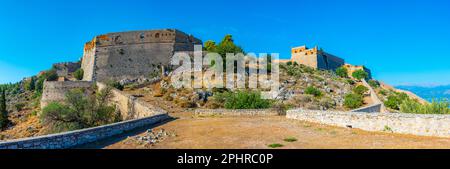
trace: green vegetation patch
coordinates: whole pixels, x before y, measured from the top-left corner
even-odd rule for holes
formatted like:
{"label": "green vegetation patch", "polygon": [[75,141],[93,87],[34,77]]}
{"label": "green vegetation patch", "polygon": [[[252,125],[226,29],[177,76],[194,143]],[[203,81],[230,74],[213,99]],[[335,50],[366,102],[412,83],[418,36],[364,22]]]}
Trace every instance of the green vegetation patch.
{"label": "green vegetation patch", "polygon": [[294,142],[298,141],[297,138],[293,137],[288,137],[283,140],[286,142]]}
{"label": "green vegetation patch", "polygon": [[268,145],[269,148],[279,148],[284,146],[284,145],[277,143],[272,144]]}

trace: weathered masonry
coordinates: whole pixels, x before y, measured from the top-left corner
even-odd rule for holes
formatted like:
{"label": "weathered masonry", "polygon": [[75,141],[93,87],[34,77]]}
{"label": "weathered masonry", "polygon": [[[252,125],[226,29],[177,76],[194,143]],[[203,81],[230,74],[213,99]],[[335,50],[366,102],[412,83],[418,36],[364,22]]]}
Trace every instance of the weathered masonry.
{"label": "weathered masonry", "polygon": [[309,49],[305,46],[302,46],[298,47],[292,48],[291,54],[292,53],[291,61],[293,62],[297,62],[298,64],[302,64],[313,68],[325,70],[335,70],[340,67],[345,63],[344,59],[338,57],[333,55],[317,49],[317,46],[311,49]]}
{"label": "weathered masonry", "polygon": [[138,31],[129,32],[113,33],[97,36],[91,41],[85,44],[82,62],[82,68],[84,71],[83,81],[103,81],[112,80],[133,79],[143,77],[147,77],[152,73],[159,71],[161,66],[168,66],[174,53],[179,52],[192,52],[194,49],[194,45],[202,44],[201,40],[177,30],[168,29],[162,30]]}

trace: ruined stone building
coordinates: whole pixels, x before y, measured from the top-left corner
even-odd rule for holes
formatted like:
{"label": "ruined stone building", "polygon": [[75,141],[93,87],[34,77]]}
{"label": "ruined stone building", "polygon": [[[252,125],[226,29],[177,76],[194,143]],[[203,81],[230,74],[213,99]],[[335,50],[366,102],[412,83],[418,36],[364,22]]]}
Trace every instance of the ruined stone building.
{"label": "ruined stone building", "polygon": [[317,46],[311,49],[309,49],[305,46],[302,46],[298,47],[292,48],[291,53],[292,54],[291,61],[318,69],[327,70],[331,70],[333,71],[338,68],[345,64],[345,63],[344,59],[338,57],[333,55],[317,49]]}
{"label": "ruined stone building", "polygon": [[201,40],[177,30],[168,29],[162,30],[140,31],[113,33],[97,36],[91,41],[85,44],[82,62],[82,68],[84,71],[84,81],[93,81],[120,80],[130,78],[148,77],[149,74],[160,70],[160,66],[168,66],[174,53],[179,52],[192,52],[194,49],[194,45],[202,44]]}

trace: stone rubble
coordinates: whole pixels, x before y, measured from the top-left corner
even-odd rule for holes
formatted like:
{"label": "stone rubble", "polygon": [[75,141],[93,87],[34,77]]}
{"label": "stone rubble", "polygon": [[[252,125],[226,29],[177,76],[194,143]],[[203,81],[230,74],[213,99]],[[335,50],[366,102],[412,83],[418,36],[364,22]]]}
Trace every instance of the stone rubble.
{"label": "stone rubble", "polygon": [[165,129],[161,129],[157,131],[155,131],[151,129],[149,129],[142,135],[135,136],[131,137],[128,138],[128,144],[136,143],[145,147],[149,146],[153,146],[158,143],[163,141],[169,137],[176,137],[176,134],[171,132],[166,131]]}

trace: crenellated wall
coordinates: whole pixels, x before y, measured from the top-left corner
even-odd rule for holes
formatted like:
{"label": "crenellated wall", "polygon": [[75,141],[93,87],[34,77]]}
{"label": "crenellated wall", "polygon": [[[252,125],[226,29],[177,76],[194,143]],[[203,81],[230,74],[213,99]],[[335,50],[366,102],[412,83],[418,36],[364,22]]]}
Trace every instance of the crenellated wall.
{"label": "crenellated wall", "polygon": [[291,52],[292,54],[291,61],[296,62],[299,64],[302,64],[313,68],[325,70],[334,70],[338,68],[343,65],[345,63],[344,59],[342,59],[338,57],[328,53],[321,51],[317,50],[317,46],[311,49],[306,48],[306,46],[302,46],[294,48],[293,48]]}

